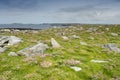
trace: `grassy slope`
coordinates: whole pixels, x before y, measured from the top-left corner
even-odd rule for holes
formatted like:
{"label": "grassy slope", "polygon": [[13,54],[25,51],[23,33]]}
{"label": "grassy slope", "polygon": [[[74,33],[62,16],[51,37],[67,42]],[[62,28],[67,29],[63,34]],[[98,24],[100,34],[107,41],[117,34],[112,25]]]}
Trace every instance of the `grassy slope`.
{"label": "grassy slope", "polygon": [[[14,34],[6,33],[3,35],[14,35],[23,39],[24,42],[14,46],[8,47],[8,49],[4,54],[0,54],[0,80],[110,80],[118,78],[120,78],[120,54],[117,54],[113,52],[103,52],[103,49],[99,47],[94,46],[93,44],[113,43],[115,43],[119,45],[120,48],[120,37],[113,37],[109,34],[112,32],[113,32],[117,33],[120,32],[120,26],[116,27],[110,27],[110,31],[106,31],[105,28],[107,27],[100,27],[99,29],[100,33],[102,31],[106,32],[103,34],[93,34],[87,33],[85,29],[86,29],[90,26],[86,25],[83,25],[84,30],[81,31],[72,29],[73,28],[53,29],[48,29],[40,31],[39,32],[38,34],[28,33],[24,34],[22,33]],[[44,53],[49,54],[53,54],[54,52],[55,56],[54,57],[50,56],[42,58],[38,57],[36,57],[38,63],[32,62],[23,62],[24,57],[19,56],[17,57],[11,57],[7,56],[8,53],[12,51],[12,52],[16,52],[31,45],[37,44],[37,41],[41,41],[50,45],[50,42],[46,40],[50,40],[51,37],[55,38],[62,46],[64,48],[56,49],[49,49]],[[70,59],[72,58],[76,60],[78,60],[83,64],[80,64],[74,65],[82,68],[82,70],[78,72],[76,72],[68,67],[70,66],[68,65],[63,65],[63,61],[66,60]],[[64,32],[65,31],[67,36],[71,36],[73,34],[80,36],[80,39],[71,39],[68,41],[64,41],[60,36],[56,36],[55,34],[60,32]],[[47,68],[43,68],[38,64],[42,61],[46,61],[44,60],[52,62],[53,64],[51,67]],[[105,60],[110,61],[107,63],[93,63],[89,61],[93,59],[101,60]],[[82,41],[88,43],[88,45],[86,46],[80,45],[79,41]],[[92,36],[96,39],[92,40],[91,40],[87,37],[89,37]]]}

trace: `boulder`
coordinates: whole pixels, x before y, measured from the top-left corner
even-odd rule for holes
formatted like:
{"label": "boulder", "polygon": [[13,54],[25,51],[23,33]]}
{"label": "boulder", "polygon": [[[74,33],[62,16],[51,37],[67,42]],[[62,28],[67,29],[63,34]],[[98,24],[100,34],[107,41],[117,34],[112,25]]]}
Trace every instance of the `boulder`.
{"label": "boulder", "polygon": [[102,45],[102,49],[103,48],[113,51],[117,53],[120,53],[120,50],[116,44],[113,43],[110,43]]}
{"label": "boulder", "polygon": [[0,36],[0,46],[4,46],[17,44],[18,43],[22,41],[20,38],[13,36]]}
{"label": "boulder", "polygon": [[8,45],[13,45],[21,42],[22,40],[19,38],[14,36],[10,36],[9,38],[9,42]]}
{"label": "boulder", "polygon": [[31,46],[22,50],[18,51],[17,53],[20,55],[29,56],[33,56],[41,54],[45,53],[44,52],[48,47],[48,45],[41,43],[36,44],[38,45]]}
{"label": "boulder", "polygon": [[18,56],[15,52],[11,52],[7,55],[10,56]]}
{"label": "boulder", "polygon": [[51,42],[52,48],[60,48],[61,47],[59,43],[53,38],[51,38]]}

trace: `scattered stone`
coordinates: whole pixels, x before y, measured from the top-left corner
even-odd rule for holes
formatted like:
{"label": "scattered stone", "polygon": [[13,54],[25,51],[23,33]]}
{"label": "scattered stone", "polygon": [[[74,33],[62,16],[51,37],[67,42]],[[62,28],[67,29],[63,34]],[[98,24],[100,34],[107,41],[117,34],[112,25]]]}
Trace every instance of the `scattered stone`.
{"label": "scattered stone", "polygon": [[91,62],[100,63],[108,62],[109,61],[97,60],[91,60]]}
{"label": "scattered stone", "polygon": [[72,35],[71,38],[78,39],[80,39],[80,37],[76,35]]}
{"label": "scattered stone", "polygon": [[6,48],[2,47],[0,47],[0,53],[2,53],[6,51]]}
{"label": "scattered stone", "polygon": [[95,32],[99,29],[95,28],[87,28],[89,29],[85,32]]}
{"label": "scattered stone", "polygon": [[70,39],[68,37],[64,36],[62,36],[63,40],[68,41]]}
{"label": "scattered stone", "polygon": [[59,43],[53,38],[51,38],[51,42],[52,48],[60,48],[61,47]]}
{"label": "scattered stone", "polygon": [[18,56],[15,52],[11,52],[7,55],[10,56]]}
{"label": "scattered stone", "polygon": [[102,48],[108,49],[117,53],[120,53],[120,49],[118,48],[116,44],[112,43],[110,43],[102,45]]}
{"label": "scattered stone", "polygon": [[108,30],[109,32],[109,28],[105,28],[107,32]]}
{"label": "scattered stone", "polygon": [[119,35],[115,33],[111,33],[111,35],[115,37]]}
{"label": "scattered stone", "polygon": [[38,44],[34,46],[29,47],[19,51],[18,52],[19,55],[29,56],[33,56],[41,54],[43,54],[43,53],[48,47],[48,45],[41,43]]}
{"label": "scattered stone", "polygon": [[69,67],[72,69],[77,72],[82,70],[82,68],[74,66],[73,67]]}
{"label": "scattered stone", "polygon": [[64,64],[71,65],[81,64],[80,63],[80,61],[72,59],[64,61]]}
{"label": "scattered stone", "polygon": [[80,42],[81,45],[86,45],[88,44],[84,42]]}
{"label": "scattered stone", "polygon": [[52,63],[48,61],[43,61],[41,62],[40,63],[41,67],[46,68],[50,68],[48,67],[52,66]]}

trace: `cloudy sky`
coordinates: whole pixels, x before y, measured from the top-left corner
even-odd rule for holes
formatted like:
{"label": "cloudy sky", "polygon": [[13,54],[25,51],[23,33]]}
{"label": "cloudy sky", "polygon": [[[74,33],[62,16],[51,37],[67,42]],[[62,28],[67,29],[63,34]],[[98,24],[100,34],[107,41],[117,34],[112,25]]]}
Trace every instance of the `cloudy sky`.
{"label": "cloudy sky", "polygon": [[43,23],[103,23],[116,24],[120,24],[120,0],[0,0],[0,24],[5,23],[36,23],[34,24]]}

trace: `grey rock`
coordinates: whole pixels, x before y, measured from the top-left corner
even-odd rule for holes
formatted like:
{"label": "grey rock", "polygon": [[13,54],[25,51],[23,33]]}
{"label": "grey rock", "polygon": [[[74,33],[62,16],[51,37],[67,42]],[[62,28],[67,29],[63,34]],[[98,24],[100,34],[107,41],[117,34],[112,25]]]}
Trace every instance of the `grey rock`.
{"label": "grey rock", "polygon": [[102,45],[102,48],[104,48],[108,49],[117,53],[120,53],[120,50],[116,44],[112,43],[110,43]]}
{"label": "grey rock", "polygon": [[111,33],[112,36],[117,36],[119,35],[115,33]]}
{"label": "grey rock", "polygon": [[70,67],[70,68],[77,72],[81,70],[82,70],[82,68],[74,66]]}
{"label": "grey rock", "polygon": [[18,56],[15,52],[11,52],[7,55],[10,56]]}
{"label": "grey rock", "polygon": [[53,38],[51,38],[51,42],[52,48],[60,48],[61,47],[59,43]]}
{"label": "grey rock", "polygon": [[71,38],[78,39],[80,39],[80,37],[76,35],[72,35]]}
{"label": "grey rock", "polygon": [[4,46],[17,44],[18,43],[22,41],[20,38],[13,36],[0,36],[0,46],[4,47]]}
{"label": "grey rock", "polygon": [[62,36],[63,40],[68,41],[70,39],[68,37],[64,36]]}
{"label": "grey rock", "polygon": [[86,32],[95,32],[99,29],[96,28],[88,28]]}
{"label": "grey rock", "polygon": [[88,44],[84,42],[80,42],[81,45],[86,45]]}
{"label": "grey rock", "polygon": [[109,61],[99,60],[91,60],[91,62],[98,63],[104,63]]}
{"label": "grey rock", "polygon": [[6,48],[2,47],[0,47],[0,53],[2,53],[6,51]]}
{"label": "grey rock", "polygon": [[19,54],[17,55],[29,56],[33,56],[41,54],[43,54],[43,53],[48,47],[48,45],[42,43],[38,43],[37,45],[26,48],[17,52]]}

